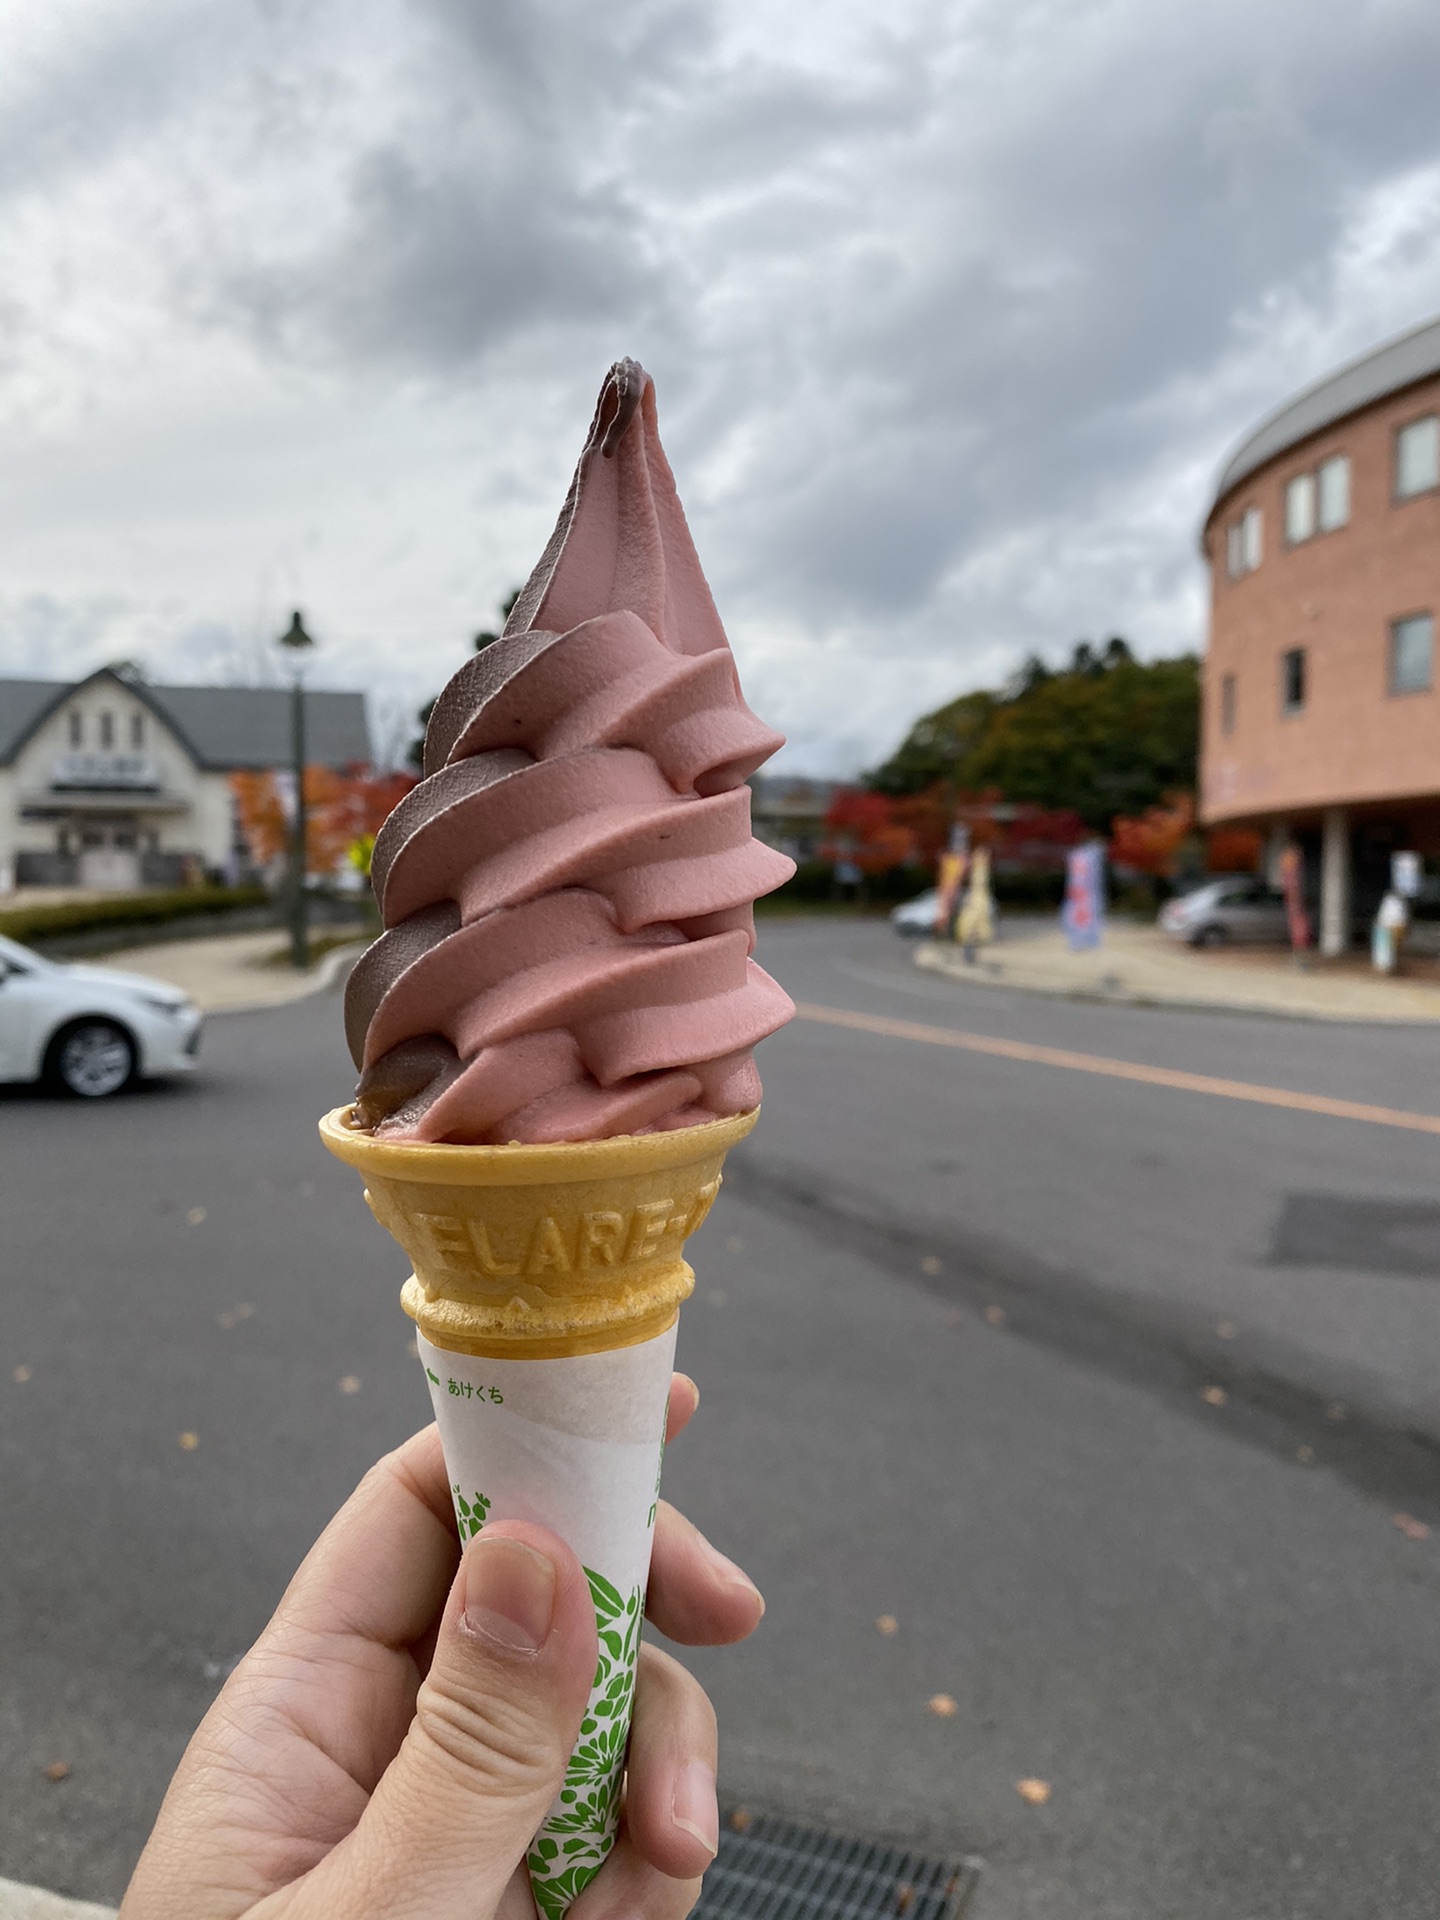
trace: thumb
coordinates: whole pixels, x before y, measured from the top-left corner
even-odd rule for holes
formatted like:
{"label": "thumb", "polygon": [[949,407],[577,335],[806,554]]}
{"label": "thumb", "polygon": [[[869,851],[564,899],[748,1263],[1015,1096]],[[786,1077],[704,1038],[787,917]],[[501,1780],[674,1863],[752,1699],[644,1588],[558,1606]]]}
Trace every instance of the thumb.
{"label": "thumb", "polygon": [[[544,1526],[502,1520],[486,1527],[466,1548],[445,1610],[429,1672],[420,1687],[410,1731],[355,1829],[311,1876],[317,1914],[467,1920],[492,1914],[560,1788],[591,1687],[598,1657],[594,1609],[585,1575],[573,1552]],[[308,1900],[300,1901],[296,1916],[310,1912]]]}

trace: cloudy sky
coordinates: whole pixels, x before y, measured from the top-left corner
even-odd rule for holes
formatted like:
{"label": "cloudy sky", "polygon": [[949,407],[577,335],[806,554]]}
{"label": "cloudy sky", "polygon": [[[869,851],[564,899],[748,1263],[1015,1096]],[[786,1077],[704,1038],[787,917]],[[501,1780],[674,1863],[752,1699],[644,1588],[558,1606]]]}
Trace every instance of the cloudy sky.
{"label": "cloudy sky", "polygon": [[316,682],[369,689],[382,748],[464,657],[468,638],[536,559],[562,496],[605,365],[629,352],[656,374],[666,444],[754,706],[789,733],[792,771],[849,772],[884,755],[918,711],[1006,673],[1022,654],[1120,630],[1146,655],[1195,646],[1204,618],[1195,532],[1225,447],[1301,383],[1440,310],[1440,11],[1431,0],[766,0],[105,0],[9,0],[0,34],[0,673],[63,677],[127,655],[164,679],[242,681],[274,675],[269,642],[298,604],[323,645]]}

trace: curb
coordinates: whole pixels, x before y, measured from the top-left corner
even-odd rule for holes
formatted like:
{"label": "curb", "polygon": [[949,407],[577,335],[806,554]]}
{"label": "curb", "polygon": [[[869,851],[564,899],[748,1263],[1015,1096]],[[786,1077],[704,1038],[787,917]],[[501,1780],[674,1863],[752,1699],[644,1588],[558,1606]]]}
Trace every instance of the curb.
{"label": "curb", "polygon": [[1434,1017],[1411,1011],[1384,1012],[1287,1006],[1263,999],[1215,998],[1178,991],[1161,991],[1128,987],[1116,976],[1115,985],[1050,983],[1021,979],[998,970],[993,964],[968,965],[944,952],[933,942],[922,942],[912,961],[917,968],[950,977],[963,983],[1092,1004],[1234,1014],[1319,1023],[1356,1024],[1427,1029],[1440,1022],[1440,999]]}
{"label": "curb", "polygon": [[0,1878],[0,1920],[115,1920],[116,1909],[60,1896],[40,1888]]}

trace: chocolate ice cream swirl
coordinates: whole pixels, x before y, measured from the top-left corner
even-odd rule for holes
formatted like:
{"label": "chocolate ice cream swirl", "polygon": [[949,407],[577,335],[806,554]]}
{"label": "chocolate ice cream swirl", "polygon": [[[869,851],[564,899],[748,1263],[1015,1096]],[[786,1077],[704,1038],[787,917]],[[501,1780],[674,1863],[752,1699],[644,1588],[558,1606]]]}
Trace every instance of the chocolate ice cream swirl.
{"label": "chocolate ice cream swirl", "polygon": [[[631,362],[610,375],[559,528],[501,638],[456,673],[436,704],[425,739],[425,778],[393,812],[376,841],[371,876],[386,930],[355,966],[346,995],[347,1038],[362,1073],[356,1100],[360,1122],[396,1138],[477,1143],[577,1140],[693,1124],[756,1106],[760,1089],[750,1049],[794,1012],[786,994],[753,962],[753,900],[785,881],[794,863],[751,837],[747,778],[781,743],[747,708],[654,432],[653,386]],[[584,614],[562,631],[526,623],[557,610]]]}

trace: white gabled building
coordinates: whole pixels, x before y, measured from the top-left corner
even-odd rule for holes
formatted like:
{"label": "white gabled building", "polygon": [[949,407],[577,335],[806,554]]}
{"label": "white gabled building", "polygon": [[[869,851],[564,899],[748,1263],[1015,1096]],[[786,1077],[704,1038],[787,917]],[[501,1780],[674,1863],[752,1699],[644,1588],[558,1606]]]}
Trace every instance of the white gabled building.
{"label": "white gabled building", "polygon": [[[158,687],[109,667],[78,683],[0,679],[0,894],[23,885],[127,889],[182,884],[203,874],[234,874],[239,848],[229,775],[235,771],[285,770],[291,763],[291,693],[285,688]],[[305,695],[307,762],[337,769],[368,763],[371,756],[363,694],[309,690]]]}

